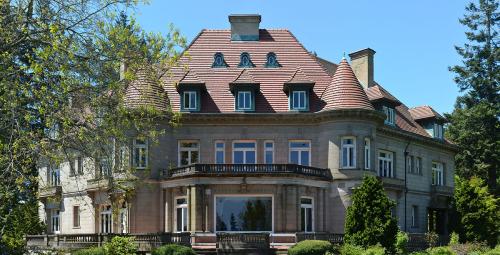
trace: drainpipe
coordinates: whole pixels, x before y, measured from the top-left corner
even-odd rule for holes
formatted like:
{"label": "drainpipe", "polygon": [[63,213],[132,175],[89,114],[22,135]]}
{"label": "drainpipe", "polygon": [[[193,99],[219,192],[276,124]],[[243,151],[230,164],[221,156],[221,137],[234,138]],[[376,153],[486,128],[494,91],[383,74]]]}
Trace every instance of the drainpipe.
{"label": "drainpipe", "polygon": [[407,158],[409,154],[408,149],[410,145],[411,142],[409,140],[405,148],[404,155],[404,167],[405,171],[404,176],[404,231],[407,232],[407,195],[408,191],[407,186],[407,171],[408,173],[407,164]]}

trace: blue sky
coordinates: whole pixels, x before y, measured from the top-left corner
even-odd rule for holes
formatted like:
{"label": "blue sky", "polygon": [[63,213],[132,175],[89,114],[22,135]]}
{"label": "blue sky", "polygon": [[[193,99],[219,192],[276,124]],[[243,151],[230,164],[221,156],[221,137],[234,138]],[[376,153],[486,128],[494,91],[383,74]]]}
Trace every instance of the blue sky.
{"label": "blue sky", "polygon": [[440,112],[451,112],[456,98],[459,93],[456,85],[452,80],[454,75],[448,71],[448,66],[462,63],[453,46],[465,43],[464,27],[457,20],[463,16],[465,6],[470,1],[460,0],[442,0],[398,1],[382,0],[376,1],[362,0],[344,1],[336,0],[322,1],[250,0],[170,1],[150,0],[150,4],[139,6],[136,18],[146,30],[165,33],[168,29],[168,24],[173,23],[190,42],[203,28],[216,29],[229,29],[228,14],[262,14],[261,28],[288,28],[308,50],[314,51],[321,57],[337,63],[345,53],[368,47],[375,49],[375,80],[410,107],[421,105],[430,105]]}

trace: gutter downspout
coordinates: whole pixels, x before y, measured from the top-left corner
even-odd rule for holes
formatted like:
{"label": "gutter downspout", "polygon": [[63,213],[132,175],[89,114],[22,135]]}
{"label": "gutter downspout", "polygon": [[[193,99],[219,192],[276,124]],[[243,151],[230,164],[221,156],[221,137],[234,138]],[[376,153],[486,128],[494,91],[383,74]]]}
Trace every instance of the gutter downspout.
{"label": "gutter downspout", "polygon": [[408,149],[410,145],[411,142],[409,140],[405,148],[404,155],[404,167],[405,171],[404,176],[404,231],[407,232],[407,195],[408,191],[407,184],[407,171],[408,173],[407,164],[407,158],[409,154]]}

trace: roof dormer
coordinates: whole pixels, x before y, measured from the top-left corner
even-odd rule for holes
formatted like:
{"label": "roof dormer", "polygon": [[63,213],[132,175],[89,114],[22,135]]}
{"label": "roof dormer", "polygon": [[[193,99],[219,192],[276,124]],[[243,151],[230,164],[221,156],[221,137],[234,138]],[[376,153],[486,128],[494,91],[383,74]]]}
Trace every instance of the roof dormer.
{"label": "roof dormer", "polygon": [[425,129],[428,134],[437,139],[444,139],[444,125],[447,121],[445,117],[444,117],[433,109],[432,107],[428,106],[421,106],[413,108],[408,109],[413,119]]}

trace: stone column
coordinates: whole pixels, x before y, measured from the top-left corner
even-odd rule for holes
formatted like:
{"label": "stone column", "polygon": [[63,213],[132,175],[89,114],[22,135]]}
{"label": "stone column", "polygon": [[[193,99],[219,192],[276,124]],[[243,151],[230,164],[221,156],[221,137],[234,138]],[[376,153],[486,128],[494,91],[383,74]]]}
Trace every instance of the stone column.
{"label": "stone column", "polygon": [[164,202],[163,206],[164,210],[163,208],[164,230],[166,232],[173,232],[172,224],[173,212],[172,210],[173,206],[171,196],[171,189],[169,188],[165,188],[163,194],[162,194],[164,198],[163,202]]}

